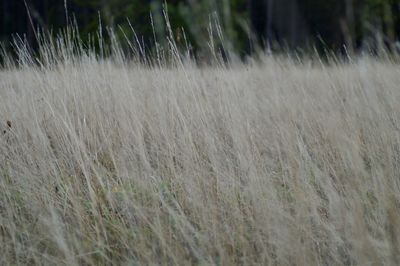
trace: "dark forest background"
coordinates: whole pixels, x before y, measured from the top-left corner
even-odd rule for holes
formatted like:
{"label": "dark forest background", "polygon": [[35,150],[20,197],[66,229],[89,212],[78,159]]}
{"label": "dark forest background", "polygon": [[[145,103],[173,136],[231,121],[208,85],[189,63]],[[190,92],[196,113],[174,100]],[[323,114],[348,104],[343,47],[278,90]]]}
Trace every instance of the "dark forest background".
{"label": "dark forest background", "polygon": [[350,52],[366,49],[376,50],[382,48],[392,51],[399,50],[400,24],[400,0],[167,0],[166,2],[157,0],[27,0],[0,0],[0,40],[5,46],[9,45],[11,38],[17,34],[24,37],[31,44],[35,44],[34,27],[54,32],[67,25],[67,16],[70,23],[76,21],[83,39],[87,38],[88,34],[98,31],[100,20],[104,27],[114,28],[117,36],[123,37],[123,33],[132,35],[129,24],[130,22],[137,34],[151,46],[156,38],[160,43],[166,40],[165,36],[168,31],[165,24],[163,10],[166,3],[173,33],[179,42],[184,37],[181,29],[185,29],[185,36],[195,49],[202,49],[207,43],[209,36],[218,34],[219,28],[211,25],[220,25],[224,40],[234,49],[241,53],[247,53],[258,47],[270,49],[304,49],[316,47],[323,50],[343,51],[344,47]]}

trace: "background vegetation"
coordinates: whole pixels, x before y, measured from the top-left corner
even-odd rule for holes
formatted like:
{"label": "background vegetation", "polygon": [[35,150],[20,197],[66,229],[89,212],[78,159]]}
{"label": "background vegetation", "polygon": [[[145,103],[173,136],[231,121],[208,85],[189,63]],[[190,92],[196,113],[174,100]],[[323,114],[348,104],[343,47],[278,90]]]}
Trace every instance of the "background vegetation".
{"label": "background vegetation", "polygon": [[[309,48],[315,46],[321,50],[328,49],[343,51],[343,44],[347,46],[348,51],[367,49],[377,50],[383,47],[394,50],[400,34],[400,0],[394,0],[278,0],[169,0],[164,2],[160,0],[65,0],[26,0],[26,6],[23,0],[2,0],[0,7],[0,39],[7,44],[12,34],[24,34],[30,44],[34,43],[34,33],[27,13],[29,9],[34,26],[50,30],[55,30],[68,24],[66,17],[75,17],[83,37],[87,39],[87,33],[94,33],[99,28],[99,15],[104,25],[125,30],[129,29],[128,19],[137,33],[150,46],[154,45],[153,25],[160,44],[165,40],[166,29],[163,17],[163,4],[167,5],[172,27],[177,38],[182,38],[181,28],[185,29],[186,36],[194,48],[199,49],[204,48],[209,32],[209,22],[217,19],[224,35],[224,41],[241,53],[250,53],[259,43],[262,47],[273,48]],[[150,18],[151,13],[153,17],[153,24]]]}

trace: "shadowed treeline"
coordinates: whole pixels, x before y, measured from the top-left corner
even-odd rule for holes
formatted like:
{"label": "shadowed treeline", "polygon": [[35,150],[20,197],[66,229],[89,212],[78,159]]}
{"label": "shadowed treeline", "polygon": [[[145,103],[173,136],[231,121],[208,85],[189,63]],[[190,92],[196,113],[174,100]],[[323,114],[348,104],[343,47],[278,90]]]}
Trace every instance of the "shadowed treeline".
{"label": "shadowed treeline", "polygon": [[[381,49],[396,50],[400,31],[400,0],[394,0],[261,0],[170,0],[166,1],[156,0],[88,0],[19,0],[2,0],[0,7],[0,39],[7,45],[13,34],[24,35],[29,43],[35,43],[34,29],[38,27],[47,30],[54,30],[67,26],[67,17],[73,18],[77,23],[84,39],[89,32],[95,32],[99,27],[99,20],[105,25],[114,27],[122,38],[122,31],[130,32],[129,21],[136,32],[149,46],[154,45],[154,38],[163,43],[167,31],[165,23],[163,9],[167,7],[170,21],[176,38],[182,38],[180,29],[185,28],[185,36],[195,48],[204,48],[210,34],[210,22],[219,24],[224,34],[224,39],[232,48],[240,53],[248,53],[258,46],[266,48],[309,48],[315,46],[321,50],[330,49],[336,52],[343,51],[344,47],[349,51],[368,49],[376,50]],[[213,35],[219,29],[215,29]]]}

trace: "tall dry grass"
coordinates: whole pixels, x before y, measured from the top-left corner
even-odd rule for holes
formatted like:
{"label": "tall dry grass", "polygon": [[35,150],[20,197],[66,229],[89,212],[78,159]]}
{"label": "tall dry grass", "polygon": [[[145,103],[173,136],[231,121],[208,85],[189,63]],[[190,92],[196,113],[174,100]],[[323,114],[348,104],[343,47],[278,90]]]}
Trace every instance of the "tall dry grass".
{"label": "tall dry grass", "polygon": [[62,45],[50,44],[43,51],[38,61],[23,47],[19,47],[19,65],[7,64],[0,73],[0,265],[7,265],[157,265],[399,265],[400,258],[400,67],[395,63],[364,58],[351,62],[326,64],[305,60],[301,63],[285,58],[263,57],[262,61],[200,67],[189,61],[177,60],[174,66],[157,66],[129,61],[120,54],[112,59],[100,59],[89,53],[81,53],[75,57]]}

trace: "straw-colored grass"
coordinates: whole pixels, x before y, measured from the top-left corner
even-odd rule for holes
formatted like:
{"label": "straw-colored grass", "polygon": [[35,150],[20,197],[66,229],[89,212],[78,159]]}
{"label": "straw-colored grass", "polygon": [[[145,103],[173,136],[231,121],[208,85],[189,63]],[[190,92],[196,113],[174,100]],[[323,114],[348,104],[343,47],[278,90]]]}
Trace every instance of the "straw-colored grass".
{"label": "straw-colored grass", "polygon": [[200,67],[188,62],[172,67],[151,67],[127,62],[123,63],[81,55],[73,60],[65,59],[47,66],[36,66],[25,57],[19,67],[6,66],[0,73],[0,265],[35,264],[50,265],[290,265],[400,265],[400,66],[394,63],[365,58],[350,62],[329,65],[307,61],[296,63],[290,60],[267,57],[257,63],[233,63],[228,67],[216,66]]}

